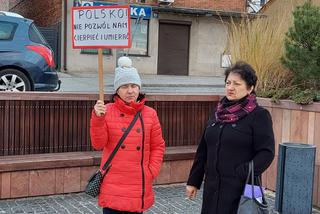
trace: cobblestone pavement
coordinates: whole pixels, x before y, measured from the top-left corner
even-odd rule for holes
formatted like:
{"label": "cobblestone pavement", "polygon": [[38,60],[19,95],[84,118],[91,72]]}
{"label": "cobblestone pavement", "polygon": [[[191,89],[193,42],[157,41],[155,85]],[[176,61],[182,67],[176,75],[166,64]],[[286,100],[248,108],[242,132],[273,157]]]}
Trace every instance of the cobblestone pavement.
{"label": "cobblestone pavement", "polygon": [[[51,214],[55,213],[64,214],[101,214],[102,210],[97,205],[96,199],[90,197],[83,193],[73,193],[75,194],[56,195],[52,196],[32,197],[12,200],[0,200],[0,214]],[[178,184],[180,185],[155,186],[156,202],[152,208],[144,214],[199,214],[201,207],[201,199],[202,191],[198,192],[198,197],[194,200],[189,200],[185,198],[185,184]],[[274,201],[274,193],[268,191],[267,197],[270,207],[270,214],[277,213],[273,211]],[[320,214],[320,210],[313,210],[312,214]]]}

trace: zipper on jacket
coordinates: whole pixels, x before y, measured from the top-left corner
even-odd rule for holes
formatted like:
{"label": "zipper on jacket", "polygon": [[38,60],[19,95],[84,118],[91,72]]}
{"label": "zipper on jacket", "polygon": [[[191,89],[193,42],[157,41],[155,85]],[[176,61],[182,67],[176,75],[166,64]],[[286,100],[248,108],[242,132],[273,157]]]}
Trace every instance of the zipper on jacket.
{"label": "zipper on jacket", "polygon": [[145,187],[145,176],[143,163],[144,161],[144,143],[145,133],[144,124],[141,114],[139,116],[141,122],[142,132],[142,147],[141,151],[142,155],[141,161],[142,177],[142,194],[141,198],[142,200],[141,209],[145,208],[144,207],[144,203]]}

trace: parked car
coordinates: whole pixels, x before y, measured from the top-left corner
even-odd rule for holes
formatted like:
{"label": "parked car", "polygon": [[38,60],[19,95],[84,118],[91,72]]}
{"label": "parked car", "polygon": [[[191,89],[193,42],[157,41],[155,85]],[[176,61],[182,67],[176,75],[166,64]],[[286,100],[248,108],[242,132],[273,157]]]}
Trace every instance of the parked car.
{"label": "parked car", "polygon": [[0,91],[54,91],[59,90],[61,82],[58,77],[53,57],[53,53],[50,47],[32,20],[24,18],[19,15],[13,15],[13,13],[3,12],[0,11]]}

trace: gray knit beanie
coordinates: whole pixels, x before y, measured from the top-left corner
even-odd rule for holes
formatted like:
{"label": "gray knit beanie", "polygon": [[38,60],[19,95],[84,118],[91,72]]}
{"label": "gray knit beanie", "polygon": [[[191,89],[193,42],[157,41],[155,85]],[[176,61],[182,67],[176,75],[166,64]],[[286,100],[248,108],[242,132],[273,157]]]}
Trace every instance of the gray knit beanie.
{"label": "gray knit beanie", "polygon": [[141,90],[141,81],[140,77],[136,68],[132,67],[132,63],[131,59],[125,56],[123,56],[118,59],[118,66],[115,70],[114,85],[114,90],[117,91],[120,86],[127,84],[134,84],[138,85]]}

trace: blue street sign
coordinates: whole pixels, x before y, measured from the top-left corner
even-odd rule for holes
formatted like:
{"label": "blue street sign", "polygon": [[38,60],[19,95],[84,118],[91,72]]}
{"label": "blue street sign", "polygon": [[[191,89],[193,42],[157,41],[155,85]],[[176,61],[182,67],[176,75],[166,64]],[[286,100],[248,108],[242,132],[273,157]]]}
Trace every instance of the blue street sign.
{"label": "blue street sign", "polygon": [[[134,5],[130,5],[130,12],[131,10],[130,17],[133,18],[137,18],[141,17],[144,19],[150,19],[151,17],[151,13],[152,9],[151,7]],[[94,2],[88,1],[74,0],[74,6],[101,6],[116,5],[116,3],[104,2],[100,2],[92,1]]]}

